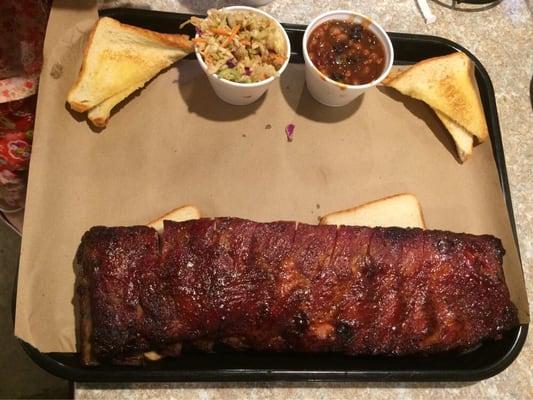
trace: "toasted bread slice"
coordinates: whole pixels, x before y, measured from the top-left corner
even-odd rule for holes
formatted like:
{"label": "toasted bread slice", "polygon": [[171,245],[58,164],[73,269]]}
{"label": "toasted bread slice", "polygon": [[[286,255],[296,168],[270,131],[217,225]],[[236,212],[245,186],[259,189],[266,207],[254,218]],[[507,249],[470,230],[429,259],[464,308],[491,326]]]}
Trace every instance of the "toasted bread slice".
{"label": "toasted bread slice", "polygon": [[193,44],[187,35],[171,34],[163,34],[121,23],[109,17],[103,17],[97,21],[91,33],[84,52],[83,60],[78,78],[68,94],[67,101],[74,110],[81,112],[86,111],[117,94],[147,81],[176,61],[184,57],[193,50]]}
{"label": "toasted bread slice", "polygon": [[473,147],[473,136],[461,126],[437,110],[434,110],[436,114],[451,135],[454,140],[459,158],[460,158],[461,162],[464,162],[471,156]]}
{"label": "toasted bread slice", "polygon": [[142,82],[140,83],[120,92],[117,94],[105,100],[93,108],[89,110],[88,115],[88,119],[96,126],[100,128],[104,128],[106,126],[111,114],[112,109],[118,104],[125,99],[131,94],[144,86],[146,82]]}
{"label": "toasted bread slice", "polygon": [[483,142],[488,138],[488,130],[482,105],[474,85],[473,64],[470,58],[462,52],[457,52],[449,55],[427,59],[418,63],[399,74],[393,74],[382,82],[386,85],[392,87],[404,94],[415,98],[424,101],[434,109],[439,111],[460,126]]}
{"label": "toasted bread slice", "polygon": [[320,224],[325,225],[367,226],[372,227],[380,226],[383,227],[400,227],[404,228],[411,227],[425,228],[425,224],[420,205],[417,199],[413,194],[404,193],[394,195],[357,206],[353,208],[328,214],[320,219]]}
{"label": "toasted bread slice", "polygon": [[186,205],[175,209],[155,220],[146,225],[155,229],[160,233],[163,231],[164,220],[169,220],[173,221],[178,222],[196,219],[199,219],[201,216],[199,209],[197,207],[190,205]]}

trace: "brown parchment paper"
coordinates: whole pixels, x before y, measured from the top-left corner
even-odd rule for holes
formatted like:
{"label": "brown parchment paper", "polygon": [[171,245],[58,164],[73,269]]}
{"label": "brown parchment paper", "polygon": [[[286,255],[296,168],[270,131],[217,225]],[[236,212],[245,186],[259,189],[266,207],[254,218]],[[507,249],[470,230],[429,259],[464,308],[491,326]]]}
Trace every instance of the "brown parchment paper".
{"label": "brown parchment paper", "polygon": [[[320,105],[311,98],[304,86],[303,65],[291,65],[263,98],[251,106],[230,106],[218,100],[196,62],[184,61],[160,75],[113,116],[106,130],[95,133],[79,115],[70,113],[65,106],[66,93],[77,75],[86,34],[95,18],[73,24],[72,14],[52,15],[52,29],[69,26],[49,48],[41,82],[19,274],[15,334],[43,352],[75,351],[74,310],[72,304],[74,284],[73,260],[82,234],[93,225],[122,225],[143,224],[180,205],[193,204],[199,207],[205,216],[236,216],[260,221],[289,220],[315,223],[320,215],[399,192],[413,192],[420,200],[428,227],[477,234],[489,233],[501,238],[506,249],[505,275],[522,323],[529,320],[523,276],[496,170],[490,142],[476,147],[471,158],[463,166],[457,161],[453,142],[428,106],[387,89],[373,89],[351,105],[341,108],[331,108]],[[288,143],[284,130],[288,123],[296,124],[294,140]]]}

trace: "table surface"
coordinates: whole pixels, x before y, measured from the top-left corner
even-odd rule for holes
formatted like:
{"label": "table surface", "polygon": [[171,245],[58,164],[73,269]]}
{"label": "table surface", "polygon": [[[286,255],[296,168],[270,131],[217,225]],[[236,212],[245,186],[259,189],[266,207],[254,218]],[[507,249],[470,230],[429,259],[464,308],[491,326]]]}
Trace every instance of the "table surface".
{"label": "table surface", "polygon": [[[453,10],[449,7],[451,0],[429,0],[430,7],[438,19],[434,24],[426,25],[414,0],[369,0],[349,1],[327,0],[277,0],[261,8],[284,22],[305,24],[321,12],[337,9],[351,9],[370,16],[390,31],[428,34],[448,38],[465,46],[482,62],[491,77],[495,90],[521,251],[529,298],[533,281],[530,269],[533,259],[533,118],[530,84],[533,72],[532,0],[504,0],[492,7],[460,5],[463,11]],[[469,384],[445,383],[244,383],[94,384],[76,384],[75,398],[86,399],[124,398],[133,399],[157,398],[178,399],[233,399],[294,398],[317,399],[328,398],[349,399],[366,396],[378,399],[407,398],[415,399],[438,398],[457,399],[472,398],[524,399],[533,397],[533,378],[530,366],[533,362],[533,346],[531,340],[527,340],[525,347],[516,361],[507,369],[498,375],[485,381]],[[120,1],[100,1],[100,6],[113,6],[124,5],[168,11],[203,13],[209,8],[224,6],[230,3],[226,1],[160,0],[148,1],[136,0]],[[55,3],[64,8],[65,1]]]}

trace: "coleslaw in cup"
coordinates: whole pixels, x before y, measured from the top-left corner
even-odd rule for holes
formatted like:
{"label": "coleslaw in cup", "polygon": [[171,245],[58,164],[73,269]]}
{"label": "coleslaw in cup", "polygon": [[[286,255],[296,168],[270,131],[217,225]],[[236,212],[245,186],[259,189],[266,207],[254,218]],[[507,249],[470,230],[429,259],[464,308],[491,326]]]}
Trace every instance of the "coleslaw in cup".
{"label": "coleslaw in cup", "polygon": [[287,34],[279,22],[265,12],[250,7],[240,6],[234,6],[216,10],[209,10],[207,18],[192,17],[190,21],[196,28],[195,47],[196,56],[201,67],[206,74],[216,94],[225,102],[236,105],[245,105],[255,102],[260,96],[264,94],[272,82],[283,73],[288,64],[290,56],[290,44]]}

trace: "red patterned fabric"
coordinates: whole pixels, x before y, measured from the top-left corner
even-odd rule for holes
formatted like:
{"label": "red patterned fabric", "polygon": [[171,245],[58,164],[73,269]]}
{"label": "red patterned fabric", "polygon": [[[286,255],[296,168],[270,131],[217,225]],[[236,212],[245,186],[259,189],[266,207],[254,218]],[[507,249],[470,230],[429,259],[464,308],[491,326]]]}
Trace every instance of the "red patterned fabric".
{"label": "red patterned fabric", "polygon": [[19,208],[23,206],[25,193],[27,171],[29,164],[33,131],[35,106],[36,94],[25,99],[4,103],[0,103],[0,207],[6,209]]}
{"label": "red patterned fabric", "polygon": [[35,109],[35,101],[39,75],[42,65],[42,49],[51,0],[0,0],[0,209],[21,208],[24,202],[26,179],[31,149]]}

